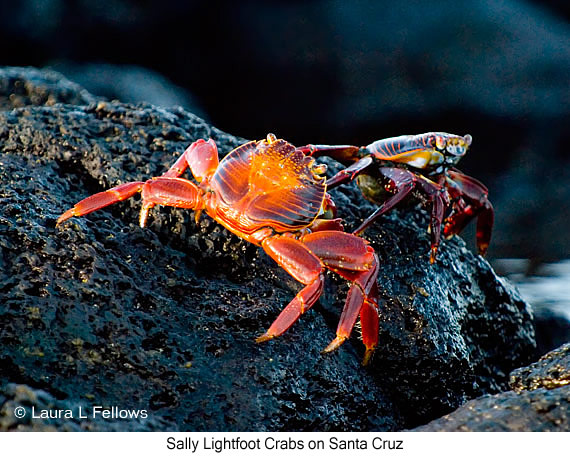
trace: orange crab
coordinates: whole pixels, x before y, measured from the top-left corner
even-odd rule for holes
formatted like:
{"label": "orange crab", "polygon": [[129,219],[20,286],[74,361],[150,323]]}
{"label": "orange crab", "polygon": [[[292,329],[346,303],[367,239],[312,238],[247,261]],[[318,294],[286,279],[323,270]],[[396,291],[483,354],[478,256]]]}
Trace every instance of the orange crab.
{"label": "orange crab", "polygon": [[[367,364],[378,342],[378,259],[372,247],[360,237],[344,232],[340,219],[332,219],[335,213],[334,204],[326,192],[325,165],[316,165],[314,160],[286,141],[269,134],[265,140],[251,141],[236,148],[219,162],[217,147],[213,140],[199,140],[190,145],[169,170],[161,176],[145,181],[129,182],[91,196],[81,201],[58,218],[58,224],[74,216],[81,216],[141,193],[143,198],[139,225],[145,226],[150,209],[157,204],[195,210],[197,220],[202,210],[234,234],[260,247],[294,278],[305,286],[283,310],[267,331],[257,339],[258,343],[280,336],[297,321],[322,295],[325,269],[332,270],[352,283],[337,328],[336,337],[323,351],[328,352],[335,350],[348,338],[360,315],[363,342],[366,348],[363,364]],[[189,168],[198,184],[180,177]]]}

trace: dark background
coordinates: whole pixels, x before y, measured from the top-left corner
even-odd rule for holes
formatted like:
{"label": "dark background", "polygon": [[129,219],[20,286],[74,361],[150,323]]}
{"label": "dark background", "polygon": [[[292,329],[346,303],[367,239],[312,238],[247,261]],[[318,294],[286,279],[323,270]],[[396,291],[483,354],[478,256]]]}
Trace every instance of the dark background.
{"label": "dark background", "polygon": [[[165,106],[179,105],[204,117],[223,130],[248,139],[261,138],[270,131],[298,145],[309,143],[349,143],[363,145],[383,137],[436,130],[474,136],[473,147],[459,168],[488,184],[496,211],[496,227],[489,254],[490,258],[519,257],[540,261],[570,258],[570,234],[569,223],[570,177],[570,10],[567,1],[532,2],[519,0],[365,1],[254,1],[224,2],[176,0],[151,1],[117,0],[19,0],[0,3],[0,65],[52,67],[94,93],[128,102],[144,101]],[[464,236],[471,243],[472,231]]]}

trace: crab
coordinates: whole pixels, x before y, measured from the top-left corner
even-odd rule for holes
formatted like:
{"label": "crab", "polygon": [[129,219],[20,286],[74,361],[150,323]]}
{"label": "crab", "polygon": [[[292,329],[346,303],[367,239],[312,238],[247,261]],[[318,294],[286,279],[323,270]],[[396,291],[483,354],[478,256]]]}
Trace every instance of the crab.
{"label": "crab", "polygon": [[410,195],[425,205],[431,205],[430,233],[431,237],[430,263],[435,263],[443,227],[443,234],[447,238],[460,233],[472,219],[477,218],[476,239],[479,254],[485,255],[490,242],[494,218],[493,206],[488,198],[488,189],[476,179],[464,174],[454,167],[467,151],[472,141],[471,135],[460,136],[441,132],[431,132],[426,134],[400,136],[376,141],[365,147],[349,146],[308,145],[300,149],[308,156],[318,157],[324,155],[330,156],[348,167],[340,171],[327,182],[329,189],[356,178],[364,197],[380,206],[352,233],[360,234],[376,219],[387,212]]}
{"label": "crab", "polygon": [[[196,222],[202,211],[234,234],[261,248],[286,271],[304,286],[283,310],[265,333],[257,338],[256,342],[263,342],[279,336],[291,327],[322,295],[326,268],[351,282],[334,340],[322,351],[326,353],[337,349],[349,336],[359,316],[361,324],[362,338],[365,349],[363,364],[368,364],[378,343],[378,259],[372,247],[362,238],[343,231],[342,221],[337,218],[334,203],[328,194],[325,173],[327,165],[317,165],[314,158],[308,157],[298,148],[270,133],[266,139],[248,142],[234,149],[220,161],[216,144],[212,139],[194,141],[164,175],[145,181],[128,182],[88,197],[77,203],[58,218],[57,225],[74,216],[82,216],[141,193],[142,201],[139,222],[141,227],[145,227],[150,209],[157,205],[195,210]],[[188,167],[197,183],[181,177]]]}

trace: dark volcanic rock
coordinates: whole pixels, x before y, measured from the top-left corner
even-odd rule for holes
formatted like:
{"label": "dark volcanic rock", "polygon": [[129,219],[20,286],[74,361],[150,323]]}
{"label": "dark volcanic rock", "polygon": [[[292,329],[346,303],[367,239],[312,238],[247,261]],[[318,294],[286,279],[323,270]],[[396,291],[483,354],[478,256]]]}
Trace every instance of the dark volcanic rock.
{"label": "dark volcanic rock", "polygon": [[94,102],[97,98],[92,95],[78,85],[68,80],[58,73],[53,71],[30,68],[5,67],[0,69],[0,110],[8,110],[29,105],[44,106],[50,106],[57,103],[78,104],[86,104]]}
{"label": "dark volcanic rock", "polygon": [[513,371],[510,375],[510,380],[509,385],[515,391],[519,392],[527,390],[530,391],[540,388],[553,389],[570,384],[570,343],[568,343],[543,356],[536,362],[527,367],[520,368]]}
{"label": "dark volcanic rock", "polygon": [[[103,416],[102,409],[92,409],[84,399],[77,402],[67,400],[57,399],[47,392],[43,390],[31,388],[25,385],[7,384],[0,393],[0,431],[95,431],[148,431],[161,430],[170,425],[165,420],[144,415],[142,411],[134,410],[130,413],[138,413],[142,418],[128,419],[124,418],[112,419]],[[127,415],[128,410],[119,410],[106,406],[105,410],[119,417]],[[20,418],[15,418],[17,408],[23,408],[25,415]],[[67,417],[62,419],[58,416]]]}
{"label": "dark volcanic rock", "polygon": [[[83,197],[122,182],[161,175],[193,139],[213,137],[223,155],[243,141],[212,127],[183,110],[100,102],[82,106],[25,107],[0,114],[0,322],[0,386],[5,402],[13,396],[11,383],[47,392],[63,404],[148,409],[152,420],[141,427],[187,430],[395,430],[418,425],[452,410],[469,398],[506,389],[510,370],[529,363],[535,348],[531,317],[525,304],[509,284],[496,276],[487,262],[468,251],[460,237],[443,243],[437,265],[428,266],[427,214],[419,210],[394,212],[366,233],[381,261],[380,345],[370,368],[361,368],[362,346],[356,335],[333,355],[323,356],[319,353],[333,337],[347,285],[331,274],[321,301],[281,338],[258,346],[255,341],[301,287],[260,250],[232,235],[205,215],[197,225],[189,211],[155,207],[146,230],[136,225],[140,202],[135,198],[55,227],[56,218]],[[354,226],[372,209],[351,185],[332,193],[347,226]]]}
{"label": "dark volcanic rock", "polygon": [[[429,220],[421,214],[400,212],[385,218],[380,226],[368,230],[365,236],[370,239],[382,261],[379,282],[388,298],[380,307],[380,347],[371,372],[394,392],[400,412],[409,417],[408,425],[419,424],[430,416],[441,415],[457,407],[468,398],[505,389],[512,365],[523,364],[533,355],[528,351],[533,343],[533,329],[529,324],[527,308],[515,289],[505,280],[497,277],[487,262],[465,250],[463,241],[456,239],[445,244],[439,255],[437,264],[430,267],[427,263],[425,247],[430,244],[425,229]],[[503,349],[507,346],[512,348],[516,361]]]}
{"label": "dark volcanic rock", "polygon": [[424,426],[417,427],[415,431],[427,432],[446,431],[472,431],[476,432],[489,431],[570,431],[570,385],[553,390],[540,389],[522,394],[518,394],[511,391],[492,396],[487,396],[470,401],[456,411]]}
{"label": "dark volcanic rock", "polygon": [[514,391],[488,396],[470,401],[456,411],[415,430],[428,432],[439,431],[570,431],[570,344],[566,344],[542,357],[538,362],[511,372],[510,385]]}
{"label": "dark volcanic rock", "polygon": [[[180,112],[102,103],[88,107],[24,108],[0,116],[2,198],[4,202],[0,219],[2,317],[0,364],[2,383],[12,382],[47,391],[55,397],[75,402],[82,398],[87,407],[102,404],[145,409],[167,429],[198,430],[250,429],[394,429],[403,425],[389,399],[359,365],[359,359],[350,349],[323,360],[319,353],[333,335],[320,314],[313,312],[303,319],[302,329],[273,344],[257,345],[254,340],[292,297],[291,281],[254,247],[230,235],[205,216],[197,227],[188,212],[164,210],[155,211],[149,229],[141,230],[136,223],[136,200],[95,215],[55,228],[55,218],[84,192],[89,192],[138,175],[157,175],[193,139],[212,136],[226,152],[242,141],[213,129],[194,116]],[[372,409],[378,413],[370,416],[363,412]]]}

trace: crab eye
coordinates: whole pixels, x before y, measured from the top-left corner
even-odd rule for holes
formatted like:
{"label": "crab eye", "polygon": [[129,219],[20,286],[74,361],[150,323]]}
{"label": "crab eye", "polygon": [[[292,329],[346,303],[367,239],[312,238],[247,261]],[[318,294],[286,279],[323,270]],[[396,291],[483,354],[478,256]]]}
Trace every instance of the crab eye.
{"label": "crab eye", "polygon": [[462,156],[466,153],[471,143],[472,139],[470,135],[467,135],[463,137],[455,137],[450,139],[447,145],[446,151],[448,156],[458,157],[457,159]]}
{"label": "crab eye", "polygon": [[466,150],[465,146],[461,144],[449,144],[446,150],[448,156],[459,157],[463,156],[465,154]]}
{"label": "crab eye", "polygon": [[443,151],[446,149],[447,143],[446,139],[442,136],[435,136],[435,148],[439,150],[439,151]]}
{"label": "crab eye", "polygon": [[319,165],[314,165],[312,168],[314,173],[318,175],[322,175],[322,174],[326,173],[327,169],[327,165],[325,164],[317,164]]}

